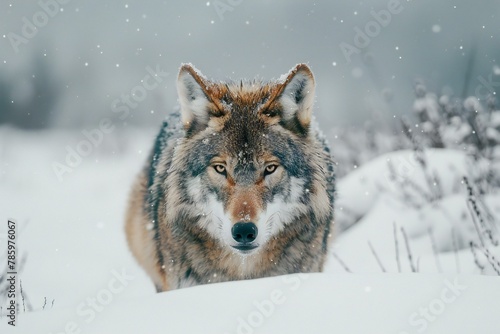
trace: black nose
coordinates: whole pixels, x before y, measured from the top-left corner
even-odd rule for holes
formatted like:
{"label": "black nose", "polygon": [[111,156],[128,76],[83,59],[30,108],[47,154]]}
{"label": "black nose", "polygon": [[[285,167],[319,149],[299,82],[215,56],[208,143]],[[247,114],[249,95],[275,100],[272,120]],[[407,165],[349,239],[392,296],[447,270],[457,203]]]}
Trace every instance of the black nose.
{"label": "black nose", "polygon": [[258,232],[257,226],[254,223],[250,222],[237,222],[232,228],[232,235],[235,241],[236,241],[240,243],[249,243],[255,240],[257,236]]}

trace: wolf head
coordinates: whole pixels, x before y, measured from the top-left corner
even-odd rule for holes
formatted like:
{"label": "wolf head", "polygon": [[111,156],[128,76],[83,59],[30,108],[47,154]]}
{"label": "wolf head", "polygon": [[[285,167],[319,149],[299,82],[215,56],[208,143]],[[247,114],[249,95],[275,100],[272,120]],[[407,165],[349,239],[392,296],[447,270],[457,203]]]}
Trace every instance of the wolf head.
{"label": "wolf head", "polygon": [[311,126],[315,84],[312,72],[306,64],[299,64],[278,80],[266,83],[260,82],[221,83],[209,80],[190,64],[184,64],[180,69],[177,86],[185,137],[177,143],[173,159],[177,174],[182,201],[192,203],[183,215],[194,215],[192,207],[196,208],[196,226],[209,238],[217,240],[223,247],[227,247],[239,254],[251,254],[263,248],[273,238],[286,229],[300,232],[311,223],[309,217],[312,209],[316,218],[328,215],[329,204],[321,165],[318,161],[319,154]]}

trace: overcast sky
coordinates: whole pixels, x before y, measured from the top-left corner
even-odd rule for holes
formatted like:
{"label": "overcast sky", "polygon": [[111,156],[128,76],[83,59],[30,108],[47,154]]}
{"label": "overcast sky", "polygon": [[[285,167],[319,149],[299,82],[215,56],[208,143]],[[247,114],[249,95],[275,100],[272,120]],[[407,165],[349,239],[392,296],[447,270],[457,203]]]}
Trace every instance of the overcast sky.
{"label": "overcast sky", "polygon": [[[193,62],[206,76],[218,79],[262,78],[267,79],[277,78],[301,61],[310,65],[317,78],[316,116],[324,125],[337,126],[375,121],[381,124],[391,122],[393,116],[410,112],[413,99],[413,81],[418,78],[423,80],[430,89],[463,94],[467,65],[475,48],[476,52],[469,82],[468,94],[472,94],[493,71],[500,55],[500,1],[436,0],[403,1],[391,0],[357,1],[239,0],[203,1],[132,1],[71,0],[49,15],[39,14],[44,9],[36,2],[17,2],[0,0],[0,100],[4,123],[16,117],[18,121],[37,113],[37,97],[51,111],[46,125],[64,127],[81,127],[113,114],[112,104],[124,94],[129,94],[153,68],[167,72],[158,88],[148,91],[145,99],[132,108],[129,123],[156,126],[160,119],[176,106],[175,77],[181,62]],[[34,24],[36,20],[40,26],[34,36],[29,36],[30,29],[23,26]],[[46,11],[51,11],[55,0],[41,0],[49,4]],[[43,100],[44,95],[49,86],[51,98]],[[43,76],[42,83],[35,84],[36,75]],[[5,100],[16,106],[11,111]],[[378,23],[372,11],[379,13]],[[499,76],[491,80],[500,82]]]}

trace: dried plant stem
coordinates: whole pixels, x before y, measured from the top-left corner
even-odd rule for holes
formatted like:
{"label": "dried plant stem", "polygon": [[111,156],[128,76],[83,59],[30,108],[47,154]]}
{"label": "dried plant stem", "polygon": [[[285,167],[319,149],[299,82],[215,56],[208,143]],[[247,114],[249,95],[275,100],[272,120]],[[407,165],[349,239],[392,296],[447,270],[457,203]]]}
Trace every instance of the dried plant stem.
{"label": "dried plant stem", "polygon": [[460,273],[460,266],[458,254],[458,247],[456,237],[456,231],[454,227],[452,229],[452,242],[454,254],[455,260],[456,265],[457,273]]}
{"label": "dried plant stem", "polygon": [[386,270],[381,261],[373,246],[369,240],[368,243],[368,244],[371,250],[371,251],[375,258],[378,264],[383,272],[386,272]]}
{"label": "dried plant stem", "polygon": [[405,243],[407,251],[409,261],[412,272],[417,272],[417,268],[416,266],[413,262],[413,258],[409,243],[407,235],[403,227],[401,227],[401,232],[404,238]]}
{"label": "dried plant stem", "polygon": [[332,253],[335,258],[344,269],[347,272],[352,273],[352,272],[349,268],[340,258],[335,252],[332,252]]}
{"label": "dried plant stem", "polygon": [[23,310],[23,312],[26,312],[25,299],[25,298],[22,285],[22,280],[20,280],[20,292],[22,300]]}
{"label": "dried plant stem", "polygon": [[482,248],[481,250],[492,267],[495,272],[500,276],[500,262],[495,258],[493,254],[491,254],[489,250],[486,248]]}
{"label": "dried plant stem", "polygon": [[397,264],[398,272],[401,272],[401,267],[399,253],[399,249],[397,233],[396,223],[394,221],[393,223],[394,238],[395,246],[395,250],[396,260]]}
{"label": "dried plant stem", "polygon": [[480,270],[482,274],[482,270],[483,271],[485,267],[480,263],[475,249],[476,249],[476,247],[473,241],[471,241],[470,244],[471,251],[473,255],[476,266],[480,269]]}
{"label": "dried plant stem", "polygon": [[433,233],[433,232],[432,228],[429,228],[428,231],[429,236],[431,243],[432,248],[436,264],[436,267],[439,273],[442,273],[442,268],[439,259],[437,247]]}

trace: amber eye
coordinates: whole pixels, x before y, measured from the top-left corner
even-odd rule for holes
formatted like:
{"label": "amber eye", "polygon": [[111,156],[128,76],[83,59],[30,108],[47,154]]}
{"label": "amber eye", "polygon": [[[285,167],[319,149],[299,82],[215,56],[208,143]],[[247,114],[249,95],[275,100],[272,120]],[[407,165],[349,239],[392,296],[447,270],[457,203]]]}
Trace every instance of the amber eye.
{"label": "amber eye", "polygon": [[216,172],[220,174],[225,175],[226,173],[226,167],[223,165],[221,164],[217,164],[213,166]]}
{"label": "amber eye", "polygon": [[264,176],[269,175],[275,172],[278,166],[279,165],[272,164],[274,165],[270,165],[266,166]]}

